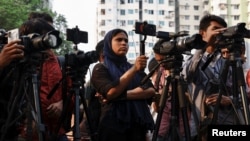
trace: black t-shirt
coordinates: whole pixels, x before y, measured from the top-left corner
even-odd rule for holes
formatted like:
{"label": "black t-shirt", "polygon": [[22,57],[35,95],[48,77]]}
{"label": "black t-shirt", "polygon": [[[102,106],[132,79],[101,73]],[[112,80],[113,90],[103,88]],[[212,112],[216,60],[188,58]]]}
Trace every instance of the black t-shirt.
{"label": "black t-shirt", "polygon": [[[154,122],[149,110],[149,104],[147,99],[139,100],[126,100],[126,96],[127,90],[124,90],[117,98],[102,105],[102,111],[101,115],[100,124],[102,126],[106,126],[111,127],[116,130],[122,131],[127,129],[129,127],[133,127],[134,125],[138,125],[142,127],[146,130],[150,130],[153,126]],[[91,81],[96,90],[105,97],[106,97],[107,92],[113,87],[114,87],[120,83],[119,78],[117,80],[113,80],[107,68],[104,64],[100,63],[94,66],[92,74]],[[146,81],[148,82],[141,86],[144,89],[151,87],[153,88],[151,81]],[[141,77],[146,76],[145,72],[143,76]]]}

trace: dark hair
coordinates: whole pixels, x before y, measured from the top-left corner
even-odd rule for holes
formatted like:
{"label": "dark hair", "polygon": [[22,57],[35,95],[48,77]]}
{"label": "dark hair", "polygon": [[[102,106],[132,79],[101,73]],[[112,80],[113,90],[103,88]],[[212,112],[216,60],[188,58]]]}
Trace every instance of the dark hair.
{"label": "dark hair", "polygon": [[42,19],[38,18],[36,19],[34,19],[28,20],[21,25],[19,29],[20,34],[21,36],[23,35],[27,35],[32,33],[36,33],[41,35],[45,34],[50,31],[55,30],[53,26],[52,26],[46,21]]}
{"label": "dark hair", "polygon": [[117,34],[122,32],[126,34],[127,38],[128,36],[128,35],[126,31],[122,29],[117,28],[117,29],[112,30],[112,36],[111,34],[112,38],[111,39],[113,39],[113,37],[117,35]]}
{"label": "dark hair", "polygon": [[104,40],[102,40],[98,42],[95,48],[96,51],[99,57],[100,57],[101,53],[103,52],[104,44]]}
{"label": "dark hair", "polygon": [[215,15],[210,14],[206,14],[208,15],[203,16],[201,20],[200,19],[199,30],[206,30],[209,26],[212,21],[216,22],[225,27],[227,27],[227,24],[223,18]]}
{"label": "dark hair", "polygon": [[161,54],[160,49],[162,45],[162,43],[169,41],[164,39],[159,39],[154,45],[153,49],[154,53]]}
{"label": "dark hair", "polygon": [[45,21],[53,23],[53,19],[52,16],[47,13],[43,12],[31,12],[29,15],[28,20],[35,19],[36,18],[40,18],[45,20]]}
{"label": "dark hair", "polygon": [[148,70],[151,72],[153,69],[158,63],[155,58],[153,58],[149,61],[148,66]]}

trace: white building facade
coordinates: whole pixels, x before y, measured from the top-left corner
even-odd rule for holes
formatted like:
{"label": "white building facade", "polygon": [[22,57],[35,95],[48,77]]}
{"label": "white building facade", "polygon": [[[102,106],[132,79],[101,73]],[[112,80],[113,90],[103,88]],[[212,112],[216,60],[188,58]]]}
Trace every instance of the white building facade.
{"label": "white building facade", "polygon": [[[199,22],[203,15],[209,13],[217,15],[222,17],[225,19],[229,26],[237,25],[238,23],[242,22],[246,23],[246,27],[250,27],[250,0],[98,0],[97,13],[97,19],[96,21],[97,25],[96,32],[97,38],[97,42],[104,38],[105,34],[110,30],[114,28],[121,28],[127,31],[129,36],[129,45],[130,47],[128,55],[129,60],[133,60],[136,56],[140,54],[140,50],[142,35],[135,33],[135,26],[136,22],[142,22],[146,21],[148,24],[152,24],[156,26],[156,32],[161,31],[166,32],[177,33],[180,31],[188,31],[190,36],[199,32]],[[145,47],[146,55],[152,55],[152,48],[154,44],[158,39],[156,36],[147,36],[145,43]],[[246,54],[248,57],[250,54],[248,48]]]}

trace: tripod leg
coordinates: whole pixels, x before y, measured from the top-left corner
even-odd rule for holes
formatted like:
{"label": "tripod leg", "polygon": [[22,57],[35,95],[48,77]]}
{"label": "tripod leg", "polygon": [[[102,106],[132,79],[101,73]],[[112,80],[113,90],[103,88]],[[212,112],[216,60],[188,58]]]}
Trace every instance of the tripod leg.
{"label": "tripod leg", "polygon": [[89,128],[90,132],[89,130],[90,134],[89,132],[91,139],[91,141],[97,141],[97,133],[94,133],[92,124],[89,119],[90,119],[90,115],[89,112],[90,112],[87,105],[86,100],[84,96],[84,90],[82,95],[81,93],[81,95],[80,95],[84,110],[84,112],[86,116],[87,121]]}
{"label": "tripod leg", "polygon": [[242,117],[244,117],[245,125],[249,125],[250,123],[250,114],[248,105],[250,104],[248,103],[247,99],[246,86],[244,76],[242,65],[240,61],[238,61],[237,65],[238,63],[236,70],[237,68],[237,76],[239,76],[239,78],[237,82],[237,83],[239,86],[239,88],[241,96],[241,101],[243,109],[244,116]]}
{"label": "tripod leg", "polygon": [[191,141],[191,136],[189,124],[189,120],[187,111],[188,111],[186,98],[183,86],[185,85],[184,82],[183,78],[181,77],[178,82],[177,88],[179,103],[180,108],[182,113],[182,117],[184,126],[185,135],[186,141]]}
{"label": "tripod leg", "polygon": [[77,90],[75,90],[75,102],[74,117],[74,133],[73,131],[74,137],[74,141],[80,141],[81,137],[80,133],[80,129],[79,125],[80,123],[79,116],[80,118],[79,112],[80,114],[79,104],[80,106],[79,99],[79,89]]}
{"label": "tripod leg", "polygon": [[[161,96],[160,102],[159,105],[159,109],[155,125],[155,128],[153,134],[152,141],[156,141],[157,139],[158,134],[161,121],[163,111],[165,107],[166,103],[169,90],[170,83],[171,82],[166,80],[165,83]],[[167,77],[166,79],[168,79]]]}
{"label": "tripod leg", "polygon": [[42,123],[41,111],[40,106],[41,108],[40,100],[40,96],[38,92],[38,81],[37,76],[38,78],[37,74],[32,74],[33,91],[34,102],[35,106],[36,114],[35,120],[37,124],[38,133],[39,141],[44,141],[45,137],[45,127],[43,123],[42,125],[43,121]]}

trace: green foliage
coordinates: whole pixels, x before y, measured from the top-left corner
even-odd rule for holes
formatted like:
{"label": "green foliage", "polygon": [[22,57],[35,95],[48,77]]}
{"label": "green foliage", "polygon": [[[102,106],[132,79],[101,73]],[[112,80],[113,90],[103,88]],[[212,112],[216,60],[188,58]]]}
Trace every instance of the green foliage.
{"label": "green foliage", "polygon": [[63,41],[62,45],[57,49],[55,51],[56,54],[61,55],[65,54],[73,50],[72,47],[72,43],[65,40],[66,38],[66,34],[65,32],[67,28],[67,22],[66,18],[62,15],[58,14],[47,7],[43,0],[0,0],[0,29],[4,29],[7,31],[12,29],[19,28],[23,22],[27,20],[28,18],[29,13],[34,11],[41,12],[45,12],[49,14],[53,17],[55,29],[61,32],[62,33],[61,38],[62,36]]}

